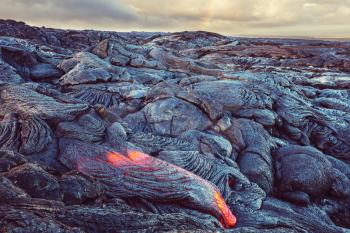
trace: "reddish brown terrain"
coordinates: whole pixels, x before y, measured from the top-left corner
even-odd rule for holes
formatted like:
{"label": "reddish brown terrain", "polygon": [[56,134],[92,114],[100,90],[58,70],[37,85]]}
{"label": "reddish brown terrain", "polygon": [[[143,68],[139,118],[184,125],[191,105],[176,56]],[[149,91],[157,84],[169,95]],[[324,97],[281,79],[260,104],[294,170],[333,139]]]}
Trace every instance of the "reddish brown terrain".
{"label": "reddish brown terrain", "polygon": [[291,39],[255,39],[224,36],[208,32],[148,33],[137,32],[123,33],[87,30],[81,31],[32,27],[20,22],[0,19],[0,232],[272,232],[350,232],[350,42]]}

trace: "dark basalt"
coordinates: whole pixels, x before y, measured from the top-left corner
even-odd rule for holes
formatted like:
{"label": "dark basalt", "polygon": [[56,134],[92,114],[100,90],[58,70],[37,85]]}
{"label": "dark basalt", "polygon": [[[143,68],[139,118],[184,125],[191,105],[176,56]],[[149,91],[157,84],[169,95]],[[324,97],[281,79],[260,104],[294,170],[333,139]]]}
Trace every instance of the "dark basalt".
{"label": "dark basalt", "polygon": [[233,38],[207,32],[152,33],[122,33],[114,32],[63,30],[32,27],[20,22],[0,19],[0,232],[256,232],[350,232],[350,91],[350,58],[350,42],[310,40]]}

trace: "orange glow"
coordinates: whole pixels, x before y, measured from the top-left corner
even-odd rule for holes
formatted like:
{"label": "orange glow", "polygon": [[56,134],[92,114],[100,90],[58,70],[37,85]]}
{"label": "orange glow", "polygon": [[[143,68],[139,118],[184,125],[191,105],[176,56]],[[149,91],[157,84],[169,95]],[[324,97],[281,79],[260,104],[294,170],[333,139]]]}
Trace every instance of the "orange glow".
{"label": "orange glow", "polygon": [[152,157],[148,155],[138,151],[133,150],[127,151],[127,156],[124,156],[124,155],[117,152],[107,152],[107,161],[112,164],[112,165],[117,167],[135,165],[143,165],[150,164],[152,161]]}
{"label": "orange glow", "polygon": [[128,158],[116,152],[108,152],[107,154],[107,158],[108,162],[109,162],[114,166],[118,167],[123,166],[130,165],[130,162]]}
{"label": "orange glow", "polygon": [[138,162],[150,160],[150,156],[138,151],[133,150],[127,151],[129,159],[135,162]]}
{"label": "orange glow", "polygon": [[230,228],[234,226],[235,226],[236,222],[237,222],[236,218],[232,213],[225,202],[220,193],[216,191],[214,195],[215,202],[220,210],[222,214],[224,219],[222,224]]}
{"label": "orange glow", "polygon": [[[138,151],[134,150],[127,150],[127,157],[117,152],[108,152],[106,155],[108,162],[114,166],[120,168],[128,166],[133,166],[133,169],[139,170],[141,169],[151,171],[164,164],[156,159],[148,155]],[[225,202],[219,191],[215,191],[213,198],[218,210],[220,211],[221,219],[219,219],[223,225],[228,228],[235,226],[236,222],[236,217],[234,216]],[[189,172],[183,169],[176,166],[178,171],[182,171],[187,174],[191,174]]]}

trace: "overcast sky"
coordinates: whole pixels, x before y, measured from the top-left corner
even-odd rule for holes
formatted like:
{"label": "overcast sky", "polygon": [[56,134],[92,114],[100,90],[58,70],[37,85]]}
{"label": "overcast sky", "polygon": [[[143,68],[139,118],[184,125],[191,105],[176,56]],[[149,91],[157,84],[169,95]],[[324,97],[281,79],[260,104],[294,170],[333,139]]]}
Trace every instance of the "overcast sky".
{"label": "overcast sky", "polygon": [[331,38],[350,38],[350,0],[0,0],[1,5],[0,12],[0,18],[20,20],[32,25],[62,28],[85,29],[96,29],[120,31],[170,31],[201,30],[212,31],[228,35],[249,35],[253,36],[260,35],[283,36],[305,36]]}

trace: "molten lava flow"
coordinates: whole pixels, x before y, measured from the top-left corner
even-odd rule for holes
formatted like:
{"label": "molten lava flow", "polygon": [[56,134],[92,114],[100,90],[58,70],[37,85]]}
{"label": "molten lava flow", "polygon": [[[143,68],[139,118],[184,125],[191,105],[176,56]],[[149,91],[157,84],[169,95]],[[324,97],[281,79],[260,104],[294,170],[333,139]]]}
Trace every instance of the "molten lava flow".
{"label": "molten lava flow", "polygon": [[237,221],[235,216],[232,213],[225,202],[220,193],[216,191],[214,195],[215,202],[220,210],[223,216],[223,225],[230,228],[234,226],[235,226],[236,222]]}
{"label": "molten lava flow", "polygon": [[128,150],[128,152],[127,153],[130,160],[137,164],[145,164],[146,162],[150,162],[152,158],[148,155],[138,151],[132,150]]}
{"label": "molten lava flow", "polygon": [[[159,167],[163,167],[167,164],[165,162],[154,158],[151,156],[138,151],[132,150],[127,150],[127,154],[126,156],[117,152],[109,152],[106,154],[107,162],[115,167],[120,169],[124,171],[128,171],[128,166],[132,166],[132,172],[149,172],[158,171]],[[220,214],[221,218],[220,220],[223,225],[228,228],[235,226],[236,222],[236,217],[232,213],[225,202],[219,191],[214,191],[213,203],[215,204]],[[187,171],[174,165],[173,166],[177,172],[182,172],[191,176],[195,176]],[[154,175],[158,181],[163,177],[157,177],[156,172]],[[124,175],[129,174],[125,172]]]}
{"label": "molten lava flow", "polygon": [[108,162],[112,164],[113,166],[117,167],[130,165],[131,163],[128,158],[116,152],[108,152],[106,156],[107,156],[107,158]]}
{"label": "molten lava flow", "polygon": [[108,152],[106,156],[107,156],[107,161],[116,167],[135,165],[143,166],[146,165],[150,165],[152,161],[152,157],[148,155],[141,152],[132,150],[128,150],[127,152],[127,156],[125,156],[117,152]]}

